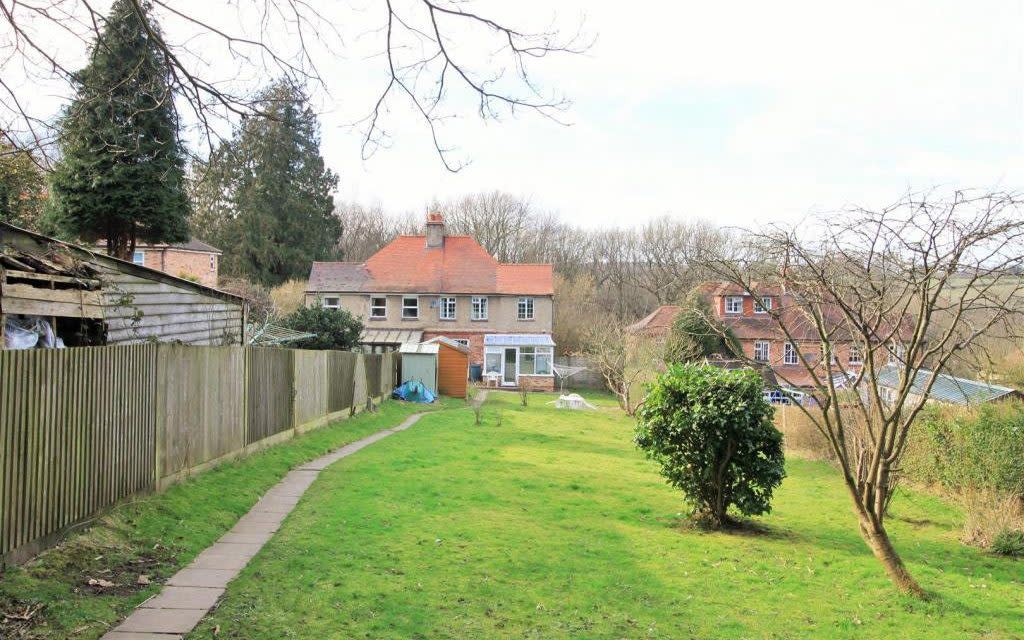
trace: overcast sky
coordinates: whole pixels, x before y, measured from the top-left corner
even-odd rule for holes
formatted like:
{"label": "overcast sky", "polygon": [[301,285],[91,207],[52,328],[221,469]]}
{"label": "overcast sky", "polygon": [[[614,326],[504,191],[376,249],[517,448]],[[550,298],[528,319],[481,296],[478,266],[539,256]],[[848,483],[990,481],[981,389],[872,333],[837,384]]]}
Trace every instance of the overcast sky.
{"label": "overcast sky", "polygon": [[[566,92],[575,101],[568,128],[530,115],[497,123],[479,123],[470,115],[455,143],[473,163],[456,176],[445,172],[411,113],[392,112],[393,122],[400,123],[393,146],[365,162],[360,158],[358,134],[340,125],[338,113],[324,113],[324,154],[341,175],[340,196],[399,210],[421,210],[426,201],[480,190],[501,189],[528,196],[567,219],[587,225],[632,224],[655,215],[692,216],[738,224],[793,218],[850,204],[881,205],[896,199],[907,190],[934,187],[1024,187],[1024,89],[1021,2],[888,2],[864,3],[794,2],[590,2],[559,0],[558,20],[571,26],[581,13],[597,41],[588,54],[542,66],[541,80]],[[535,3],[519,3],[524,12]]]}
{"label": "overcast sky", "polygon": [[[386,79],[379,54],[384,3],[380,0],[351,0],[316,5],[330,12],[341,33],[333,53],[317,55],[326,90],[315,95],[323,127],[323,155],[340,176],[339,198],[380,205],[394,212],[422,212],[428,202],[495,188],[522,195],[574,222],[588,226],[629,225],[663,214],[743,225],[797,218],[850,205],[880,206],[898,199],[905,191],[936,187],[1024,188],[1024,74],[1022,68],[1024,1],[815,2],[602,2],[595,0],[480,0],[464,5],[528,30],[554,24],[572,32],[580,23],[596,41],[587,54],[546,60],[534,67],[534,80],[568,95],[575,103],[564,116],[570,127],[527,114],[497,122],[479,120],[469,104],[447,126],[446,143],[458,145],[457,158],[472,161],[460,174],[449,173],[439,161],[425,129],[409,106],[393,101],[384,120],[393,142],[366,161],[361,156],[361,132],[349,125],[366,113]],[[236,26],[240,18],[224,7],[252,6],[204,0],[182,0],[179,6]],[[21,97],[53,113],[66,97],[25,79]],[[165,27],[180,41],[191,41],[188,29],[163,16]],[[226,54],[202,50],[203,57],[222,68],[233,63]],[[77,51],[75,42],[55,34],[63,50]],[[270,79],[257,73],[248,79],[254,87]]]}

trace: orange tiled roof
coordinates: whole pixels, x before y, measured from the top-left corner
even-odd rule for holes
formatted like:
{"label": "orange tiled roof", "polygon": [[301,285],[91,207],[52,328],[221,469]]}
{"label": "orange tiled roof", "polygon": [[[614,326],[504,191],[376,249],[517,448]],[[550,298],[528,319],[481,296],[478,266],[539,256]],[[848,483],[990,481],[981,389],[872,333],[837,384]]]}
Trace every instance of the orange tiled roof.
{"label": "orange tiled roof", "polygon": [[551,264],[503,264],[494,259],[470,236],[445,235],[442,247],[427,248],[425,235],[400,236],[362,263],[340,262],[313,262],[307,290],[315,292],[480,293],[542,295],[554,295],[553,270]]}
{"label": "orange tiled roof", "polygon": [[657,308],[651,313],[640,320],[626,327],[627,332],[655,337],[667,335],[676,317],[682,309],[679,305],[662,305]]}

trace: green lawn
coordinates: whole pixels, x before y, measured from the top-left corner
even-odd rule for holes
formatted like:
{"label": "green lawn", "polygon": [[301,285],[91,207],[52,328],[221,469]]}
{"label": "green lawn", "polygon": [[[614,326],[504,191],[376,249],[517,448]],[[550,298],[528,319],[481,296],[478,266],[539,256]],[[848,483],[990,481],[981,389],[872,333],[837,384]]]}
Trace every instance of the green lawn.
{"label": "green lawn", "polygon": [[[154,594],[162,582],[226,532],[245,514],[262,494],[294,466],[367,435],[398,424],[406,415],[423,410],[423,406],[389,401],[376,413],[359,415],[306,434],[242,460],[220,466],[158,495],[145,496],[117,507],[97,520],[91,527],[24,566],[0,574],[0,638],[98,638],[107,628],[127,615],[135,605]],[[88,586],[89,579],[102,579],[117,586],[104,588]],[[9,620],[3,623],[3,614],[21,616],[32,612],[30,621]],[[147,575],[152,585],[138,585],[138,575]],[[449,405],[462,406],[461,401],[446,401]]]}
{"label": "green lawn", "polygon": [[455,409],[426,417],[410,430],[346,458],[325,471],[274,538],[232,584],[220,606],[189,638],[234,638],[250,640],[289,638],[838,638],[1024,638],[1024,563],[994,557],[958,543],[958,512],[932,497],[903,493],[894,503],[891,531],[912,572],[934,596],[927,603],[897,596],[857,534],[846,497],[829,466],[794,459],[762,533],[702,533],[685,527],[680,500],[631,444],[632,423],[604,399],[599,412],[556,411],[535,395],[528,409],[519,409],[517,395],[492,393],[485,407],[485,426],[475,427],[471,410]]}

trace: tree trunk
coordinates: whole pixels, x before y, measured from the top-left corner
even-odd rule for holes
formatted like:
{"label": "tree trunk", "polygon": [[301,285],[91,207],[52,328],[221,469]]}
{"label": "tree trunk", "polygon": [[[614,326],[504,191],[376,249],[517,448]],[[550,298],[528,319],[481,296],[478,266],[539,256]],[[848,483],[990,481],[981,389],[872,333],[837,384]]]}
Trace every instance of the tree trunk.
{"label": "tree trunk", "polygon": [[925,592],[910,574],[892,545],[887,533],[881,524],[875,525],[870,519],[860,516],[860,531],[865,541],[875,556],[882,564],[888,576],[901,593],[922,598],[926,596]]}

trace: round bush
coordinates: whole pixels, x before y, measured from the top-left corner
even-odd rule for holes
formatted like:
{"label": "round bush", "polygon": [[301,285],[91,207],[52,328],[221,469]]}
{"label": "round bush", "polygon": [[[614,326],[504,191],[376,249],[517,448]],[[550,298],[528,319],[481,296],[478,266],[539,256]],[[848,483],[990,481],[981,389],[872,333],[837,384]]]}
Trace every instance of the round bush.
{"label": "round bush", "polygon": [[653,383],[639,411],[635,442],[653,459],[659,463],[668,483],[682,490],[687,501],[693,505],[695,515],[711,526],[718,527],[728,522],[727,510],[732,507],[747,517],[769,512],[772,493],[785,476],[782,434],[774,427],[772,406],[763,398],[763,379],[753,369],[726,370],[708,366],[682,364],[672,366]]}

